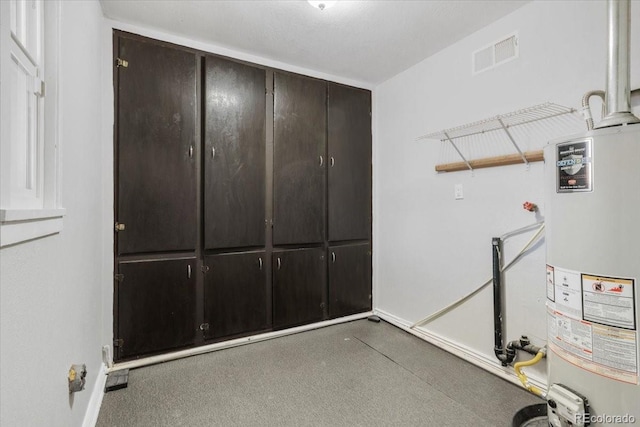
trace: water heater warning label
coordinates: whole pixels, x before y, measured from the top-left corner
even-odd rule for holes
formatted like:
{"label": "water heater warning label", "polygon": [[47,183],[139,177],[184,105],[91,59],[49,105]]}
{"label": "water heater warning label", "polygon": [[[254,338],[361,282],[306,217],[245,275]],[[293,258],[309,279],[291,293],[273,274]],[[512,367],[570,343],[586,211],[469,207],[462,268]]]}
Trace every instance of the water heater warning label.
{"label": "water heater warning label", "polygon": [[549,288],[553,287],[556,301],[548,297],[548,340],[549,348],[568,362],[594,373],[628,383],[639,384],[635,303],[635,280],[627,278],[615,278],[583,273],[547,265],[547,293],[549,297],[551,293]]}
{"label": "water heater warning label", "polygon": [[638,384],[637,339],[636,332],[594,324],[565,316],[561,313],[549,308],[548,313],[548,344],[550,349],[561,358],[574,365],[594,373],[623,382],[634,384]]}
{"label": "water heater warning label", "polygon": [[586,140],[557,144],[556,166],[557,170],[557,193],[570,192],[585,192],[592,191],[592,164],[591,139]]}
{"label": "water heater warning label", "polygon": [[547,296],[549,306],[566,316],[577,319],[625,329],[636,330],[635,301],[635,280],[628,278],[618,278],[594,275],[547,265]]}
{"label": "water heater warning label", "polygon": [[635,330],[634,280],[628,279],[602,277],[582,274],[583,300],[583,319],[611,326],[615,326],[623,328]]}

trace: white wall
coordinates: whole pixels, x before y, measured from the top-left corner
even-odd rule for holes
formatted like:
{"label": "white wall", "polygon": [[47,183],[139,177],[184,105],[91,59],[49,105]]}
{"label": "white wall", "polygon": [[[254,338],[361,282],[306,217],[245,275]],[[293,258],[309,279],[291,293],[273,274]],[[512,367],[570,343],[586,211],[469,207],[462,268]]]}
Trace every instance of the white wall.
{"label": "white wall", "polygon": [[[82,424],[101,367],[102,323],[102,285],[100,275],[103,257],[100,228],[103,215],[101,186],[102,170],[100,80],[101,71],[100,30],[102,15],[98,1],[61,2],[61,98],[62,202],[67,211],[62,232],[56,235],[2,249],[0,253],[1,285],[0,312],[1,386],[0,424],[4,426],[77,426]],[[70,398],[67,383],[68,370],[73,363],[86,363],[88,371],[86,390]]]}
{"label": "white wall", "polygon": [[[528,170],[522,165],[436,175],[434,165],[443,161],[440,141],[414,141],[418,136],[549,101],[578,108],[583,94],[591,89],[604,89],[606,58],[606,1],[535,1],[381,84],[374,91],[374,264],[375,308],[409,324],[427,316],[474,289],[491,276],[491,238],[535,222],[535,216],[522,208],[523,201],[532,201],[540,205],[540,217],[544,216],[543,163],[534,163]],[[506,275],[506,340],[515,339],[526,333],[539,345],[546,340],[544,244],[540,244]],[[469,302],[429,324],[424,329],[493,363],[492,293],[489,287]],[[519,32],[520,58],[473,77],[471,71],[471,53],[515,31]],[[640,4],[634,2],[632,13],[632,89],[640,86]],[[510,260],[532,234],[528,233],[509,240],[505,246],[505,259]],[[465,200],[454,201],[454,186],[457,182],[464,185]],[[531,148],[542,147],[545,141],[527,141]],[[544,379],[544,367],[539,367],[536,375]]]}

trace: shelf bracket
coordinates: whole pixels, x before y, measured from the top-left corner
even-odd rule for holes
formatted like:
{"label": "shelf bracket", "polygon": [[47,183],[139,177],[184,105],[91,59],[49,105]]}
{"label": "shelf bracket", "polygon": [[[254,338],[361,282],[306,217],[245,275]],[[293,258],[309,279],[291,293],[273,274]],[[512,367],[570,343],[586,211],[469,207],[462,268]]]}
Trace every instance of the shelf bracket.
{"label": "shelf bracket", "polygon": [[523,161],[527,166],[529,166],[529,162],[524,154],[520,149],[515,141],[508,128],[500,117],[497,117],[498,121],[508,137],[511,142],[519,154]]}
{"label": "shelf bracket", "polygon": [[461,152],[450,137],[448,133],[447,132],[443,132],[446,138],[445,140],[449,141],[454,148],[458,154],[462,159],[468,168],[469,170],[473,171],[473,169],[469,162]]}

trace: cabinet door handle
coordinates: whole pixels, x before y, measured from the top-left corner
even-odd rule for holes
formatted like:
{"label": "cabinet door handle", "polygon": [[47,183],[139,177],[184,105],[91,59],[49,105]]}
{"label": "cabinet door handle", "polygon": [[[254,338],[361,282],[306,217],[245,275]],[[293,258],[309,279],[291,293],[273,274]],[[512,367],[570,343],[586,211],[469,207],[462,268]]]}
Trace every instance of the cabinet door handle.
{"label": "cabinet door handle", "polygon": [[277,257],[277,269],[280,270],[281,266],[281,258],[279,257]]}
{"label": "cabinet door handle", "polygon": [[330,165],[332,168],[335,164],[335,160],[334,157],[331,157],[330,160]]}
{"label": "cabinet door handle", "polygon": [[189,148],[189,157],[193,157],[193,146],[192,144]]}
{"label": "cabinet door handle", "polygon": [[213,159],[215,158],[216,152],[215,147],[212,146],[211,148],[211,152],[212,158]]}
{"label": "cabinet door handle", "polygon": [[320,157],[319,155],[319,163],[320,167],[322,167],[324,162],[322,154]]}
{"label": "cabinet door handle", "polygon": [[190,280],[191,276],[191,274],[192,268],[191,270],[191,265],[188,265],[187,271],[188,273],[188,277]]}
{"label": "cabinet door handle", "polygon": [[332,263],[335,263],[336,259],[336,255],[335,252],[332,252],[331,257],[332,255]]}
{"label": "cabinet door handle", "polygon": [[262,270],[263,266],[263,262],[261,257],[259,257],[259,269]]}

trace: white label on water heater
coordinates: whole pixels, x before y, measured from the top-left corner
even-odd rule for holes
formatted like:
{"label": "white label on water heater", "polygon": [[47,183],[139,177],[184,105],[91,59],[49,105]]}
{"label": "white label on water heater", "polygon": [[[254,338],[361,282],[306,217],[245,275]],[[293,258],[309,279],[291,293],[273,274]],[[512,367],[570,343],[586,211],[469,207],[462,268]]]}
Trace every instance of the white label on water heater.
{"label": "white label on water heater", "polygon": [[582,295],[581,276],[579,272],[572,271],[555,267],[554,270],[554,283],[555,305],[556,309],[568,316],[575,318],[582,319]]}
{"label": "white label on water heater", "polygon": [[549,265],[546,266],[547,274],[546,286],[547,290],[547,298],[551,301],[555,302],[555,295],[554,272],[554,267]]}
{"label": "white label on water heater", "polygon": [[[635,318],[635,279],[615,278],[582,273],[548,265],[547,271],[552,270],[556,301],[548,300],[548,345],[553,352],[570,363],[597,374],[623,382],[638,384],[639,376],[638,370],[637,337]],[[580,306],[576,307],[576,280],[579,285]]]}

